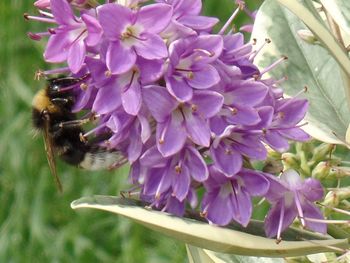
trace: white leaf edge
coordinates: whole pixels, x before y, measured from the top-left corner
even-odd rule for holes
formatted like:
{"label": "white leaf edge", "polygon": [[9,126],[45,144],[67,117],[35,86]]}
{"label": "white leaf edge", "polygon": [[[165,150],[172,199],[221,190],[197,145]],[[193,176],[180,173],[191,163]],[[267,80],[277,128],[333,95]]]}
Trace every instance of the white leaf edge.
{"label": "white leaf edge", "polygon": [[[286,241],[276,244],[275,240],[253,235],[238,231],[226,228],[214,226],[206,223],[186,218],[180,218],[167,213],[148,209],[138,206],[122,205],[117,203],[121,198],[109,196],[95,196],[91,197],[84,197],[74,201],[70,204],[73,209],[88,208],[103,210],[121,215],[145,226],[150,229],[160,232],[188,244],[218,252],[223,253],[261,257],[284,257],[297,256],[315,253],[334,251],[331,247],[346,248],[350,245],[347,239],[313,240],[305,241]],[[102,205],[95,201],[97,200],[105,202],[112,203]]]}
{"label": "white leaf edge", "polygon": [[[347,21],[347,17],[344,17],[343,13],[341,12],[340,8],[337,3],[340,0],[335,1],[325,0],[320,0],[320,1],[325,9],[327,10],[334,20],[341,28],[346,34],[350,34],[350,21]],[[350,0],[346,0],[344,1],[348,1]],[[349,13],[349,17],[350,19],[350,15]]]}
{"label": "white leaf edge", "polygon": [[[306,25],[318,38],[333,56],[338,63],[341,67],[348,80],[350,77],[350,60],[348,56],[344,51],[337,41],[327,28],[304,6],[296,0],[277,0],[280,4],[285,6],[287,8],[303,21]],[[344,90],[347,97],[348,107],[350,112],[350,86],[343,85]]]}

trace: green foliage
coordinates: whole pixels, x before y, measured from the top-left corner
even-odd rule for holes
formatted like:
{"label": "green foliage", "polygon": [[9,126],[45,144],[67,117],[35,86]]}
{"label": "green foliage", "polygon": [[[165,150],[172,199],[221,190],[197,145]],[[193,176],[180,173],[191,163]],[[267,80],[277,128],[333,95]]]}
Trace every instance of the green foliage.
{"label": "green foliage", "polygon": [[[69,206],[71,201],[85,195],[98,194],[118,195],[120,190],[127,189],[127,167],[118,171],[93,173],[79,170],[62,163],[58,163],[58,171],[64,186],[63,195],[57,192],[49,171],[41,136],[34,136],[31,126],[31,115],[30,110],[33,94],[45,84],[34,80],[34,74],[37,69],[49,69],[50,65],[43,62],[42,55],[45,42],[35,42],[26,37],[26,32],[44,30],[38,22],[27,22],[22,18],[25,11],[34,15],[33,0],[13,0],[11,1],[0,1],[0,40],[0,160],[0,262],[119,262],[123,263],[134,262],[183,262],[187,259],[184,245],[172,239],[156,233],[122,218],[116,217],[108,213],[84,211],[74,212]],[[226,0],[218,6],[216,0],[208,0],[204,2],[206,14],[217,15],[224,19],[228,18],[234,6],[232,0]]]}

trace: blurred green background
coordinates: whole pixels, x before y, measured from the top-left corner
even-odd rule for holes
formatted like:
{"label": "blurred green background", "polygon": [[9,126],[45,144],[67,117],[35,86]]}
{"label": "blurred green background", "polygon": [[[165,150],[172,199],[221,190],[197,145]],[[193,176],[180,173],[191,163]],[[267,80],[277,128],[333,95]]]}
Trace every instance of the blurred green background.
{"label": "blurred green background", "polygon": [[[39,42],[31,41],[26,35],[27,31],[38,32],[44,28],[39,22],[28,22],[23,19],[23,13],[37,14],[33,7],[34,0],[6,0],[0,2],[0,149],[0,262],[124,262],[188,262],[184,245],[170,238],[144,228],[127,220],[108,213],[97,211],[73,211],[70,207],[70,202],[82,196],[97,194],[110,195],[118,195],[120,190],[127,189],[127,167],[111,172],[94,172],[82,171],[58,161],[58,172],[65,188],[63,194],[58,193],[50,173],[41,136],[35,137],[31,127],[31,102],[33,95],[45,84],[34,80],[34,72],[39,69],[48,69],[52,66],[44,63],[42,57],[45,41]],[[223,20],[227,19],[235,7],[233,0],[207,0],[203,2],[205,14],[219,17]],[[238,26],[249,21],[242,13],[236,20]],[[246,4],[253,10],[262,1],[252,0]]]}

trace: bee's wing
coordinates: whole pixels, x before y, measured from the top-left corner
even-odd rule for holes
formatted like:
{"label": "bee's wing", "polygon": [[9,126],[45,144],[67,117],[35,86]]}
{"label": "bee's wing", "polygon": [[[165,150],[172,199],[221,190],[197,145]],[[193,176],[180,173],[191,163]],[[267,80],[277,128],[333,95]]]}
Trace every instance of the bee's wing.
{"label": "bee's wing", "polygon": [[51,172],[54,178],[56,184],[60,192],[62,192],[62,185],[59,178],[57,174],[55,158],[53,148],[53,142],[49,132],[49,117],[47,114],[45,118],[44,131],[44,139],[45,149],[47,154],[47,158]]}

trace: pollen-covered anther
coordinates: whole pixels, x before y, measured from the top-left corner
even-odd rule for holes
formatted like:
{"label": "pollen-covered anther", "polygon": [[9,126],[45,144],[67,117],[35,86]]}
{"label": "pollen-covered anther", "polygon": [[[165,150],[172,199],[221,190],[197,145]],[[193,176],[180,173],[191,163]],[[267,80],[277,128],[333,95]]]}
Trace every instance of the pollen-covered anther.
{"label": "pollen-covered anther", "polygon": [[199,213],[200,217],[206,218],[208,213],[207,211],[204,211]]}
{"label": "pollen-covered anther", "polygon": [[191,107],[192,112],[196,112],[198,110],[198,106],[194,104],[192,104]]}
{"label": "pollen-covered anther", "polygon": [[183,171],[182,170],[180,165],[176,165],[175,167],[175,171],[178,175],[179,174]]}
{"label": "pollen-covered anther", "polygon": [[187,78],[191,80],[192,79],[194,78],[194,73],[191,71],[187,73]]}
{"label": "pollen-covered anther", "polygon": [[105,71],[104,75],[107,77],[111,77],[112,76],[112,72],[110,70],[106,70],[108,71]]}
{"label": "pollen-covered anther", "polygon": [[79,137],[80,141],[84,143],[87,143],[87,138],[81,133],[80,132]]}
{"label": "pollen-covered anther", "polygon": [[225,154],[227,155],[231,155],[232,154],[232,150],[228,148],[225,149]]}
{"label": "pollen-covered anther", "polygon": [[49,33],[53,35],[54,34],[56,34],[56,32],[53,28],[49,28],[48,31]]}
{"label": "pollen-covered anther", "polygon": [[163,139],[159,139],[158,142],[160,144],[164,144],[164,140]]}
{"label": "pollen-covered anther", "polygon": [[238,113],[238,109],[234,107],[233,106],[230,110],[232,115],[236,115]]}
{"label": "pollen-covered anther", "polygon": [[265,136],[267,132],[267,129],[266,128],[262,128],[262,131]]}
{"label": "pollen-covered anther", "polygon": [[44,72],[43,71],[39,69],[39,70],[36,71],[34,75],[34,80],[39,80],[44,76]]}
{"label": "pollen-covered anther", "polygon": [[278,114],[277,114],[279,119],[284,119],[285,117],[285,113],[283,112],[278,112]]}
{"label": "pollen-covered anther", "polygon": [[88,89],[88,85],[85,83],[81,83],[80,85],[80,89],[84,91],[86,91]]}

